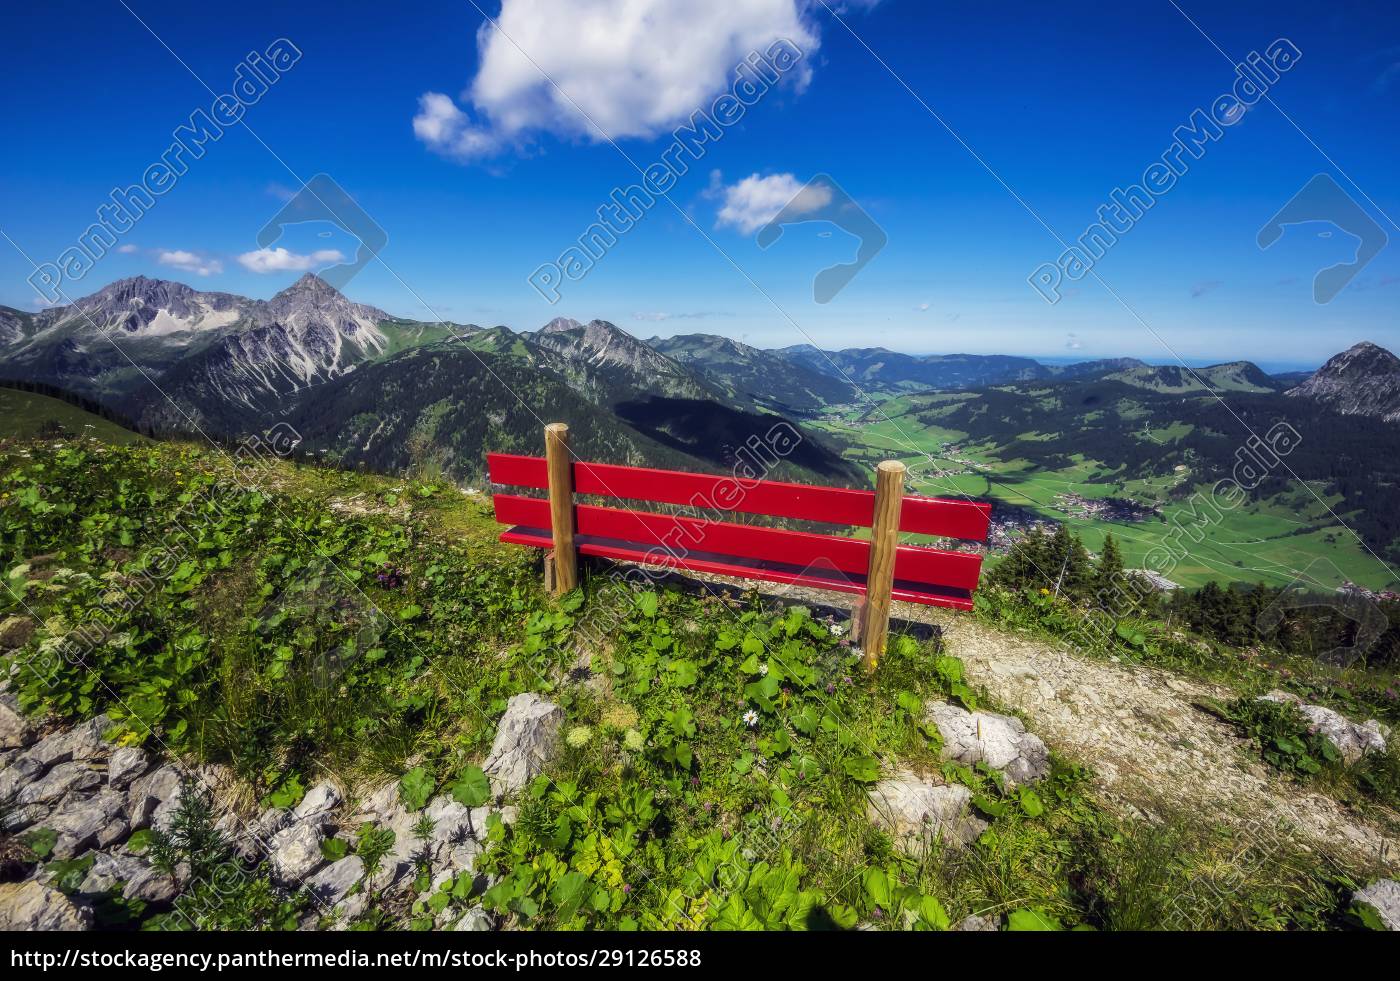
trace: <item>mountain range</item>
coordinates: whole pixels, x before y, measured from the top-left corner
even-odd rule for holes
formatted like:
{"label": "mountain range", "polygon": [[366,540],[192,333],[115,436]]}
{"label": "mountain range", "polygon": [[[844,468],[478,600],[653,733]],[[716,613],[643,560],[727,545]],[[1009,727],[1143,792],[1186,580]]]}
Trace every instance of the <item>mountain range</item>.
{"label": "mountain range", "polygon": [[581,452],[612,460],[706,469],[729,468],[744,444],[783,419],[804,433],[801,449],[777,471],[824,482],[865,483],[866,476],[805,422],[835,407],[919,392],[1108,385],[1165,397],[1221,393],[1284,397],[1333,413],[1400,422],[1400,359],[1369,343],[1339,354],[1306,379],[1269,375],[1247,361],[1190,370],[1122,358],[1053,366],[1025,357],[954,354],[917,356],[872,347],[829,351],[806,345],[764,351],[721,336],[694,334],[642,341],[607,321],[558,318],[534,331],[408,320],[351,300],[311,273],[267,300],[196,290],[181,283],[138,277],[118,281],[74,303],[33,314],[0,306],[0,380],[45,386],[98,402],[150,432],[193,432],[228,440],[286,421],[315,449],[347,465],[390,470],[419,465],[465,479],[479,475],[486,448],[538,452],[542,424],[564,418],[575,428]]}

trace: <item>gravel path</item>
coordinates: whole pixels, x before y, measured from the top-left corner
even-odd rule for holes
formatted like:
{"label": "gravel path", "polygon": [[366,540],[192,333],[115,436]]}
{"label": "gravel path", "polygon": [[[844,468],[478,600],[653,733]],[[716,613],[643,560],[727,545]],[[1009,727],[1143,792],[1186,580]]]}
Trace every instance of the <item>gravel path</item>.
{"label": "gravel path", "polygon": [[[1400,870],[1400,815],[1392,815],[1388,831],[1323,794],[1311,792],[1270,770],[1234,729],[1191,703],[1207,699],[1228,700],[1230,691],[1155,668],[1084,656],[1060,646],[991,628],[967,614],[896,602],[893,617],[938,627],[948,652],[964,660],[970,682],[1016,713],[1060,755],[1093,768],[1109,804],[1130,814],[1151,814],[1156,806],[1172,807],[1247,831],[1243,838],[1256,844],[1272,837],[1313,846],[1320,852],[1393,875]],[[795,587],[763,589],[782,602],[800,602],[817,608],[850,607],[839,594]],[[739,593],[755,584],[725,577],[705,576],[709,590],[728,588]]]}
{"label": "gravel path", "polygon": [[948,652],[964,660],[970,680],[1020,715],[1058,753],[1092,767],[1111,799],[1131,809],[1149,809],[1154,800],[1232,825],[1301,838],[1326,853],[1395,872],[1400,865],[1400,838],[1351,812],[1327,795],[1312,793],[1271,771],[1231,727],[1191,703],[1205,699],[1229,699],[1228,690],[1149,667],[1081,656],[1066,649],[992,629],[969,616],[930,611],[917,616],[941,627]]}

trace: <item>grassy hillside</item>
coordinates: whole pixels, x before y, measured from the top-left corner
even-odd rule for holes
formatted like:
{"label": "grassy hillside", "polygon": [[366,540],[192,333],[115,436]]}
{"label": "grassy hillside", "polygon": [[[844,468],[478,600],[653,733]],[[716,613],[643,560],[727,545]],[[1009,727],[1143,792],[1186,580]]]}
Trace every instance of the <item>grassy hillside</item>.
{"label": "grassy hillside", "polygon": [[[1232,873],[1218,909],[1190,913],[1214,927],[1315,927],[1341,924],[1349,880],[1284,843],[1233,876],[1242,844],[1183,814],[1152,825],[1116,816],[1099,803],[1092,773],[1061,760],[1035,789],[1008,790],[992,771],[940,762],[941,739],[918,714],[925,699],[979,705],[978,684],[934,637],[897,632],[878,674],[866,678],[836,625],[797,605],[769,606],[714,590],[619,586],[601,567],[560,603],[540,592],[537,554],[497,544],[487,501],[439,483],[393,480],[281,463],[234,473],[223,455],[182,445],[117,446],[69,442],[0,455],[0,616],[37,617],[38,630],[15,656],[31,665],[13,681],[23,709],[77,719],[108,712],[122,740],[225,766],[242,781],[246,808],[296,800],[311,782],[329,777],[355,792],[400,777],[405,800],[471,788],[508,697],[541,692],[565,710],[564,751],[521,796],[518,820],[493,831],[483,865],[495,884],[483,896],[468,878],[434,891],[430,869],[411,904],[375,896],[358,927],[431,925],[433,911],[483,904],[516,928],[754,928],[853,927],[938,929],[978,911],[1011,928],[1172,926],[1182,914],[1169,899],[1199,877]],[[962,851],[943,844],[909,856],[866,819],[870,782],[901,767],[967,787],[989,827]],[[82,627],[98,633],[80,660],[53,656]],[[156,584],[133,604],[117,600],[143,581]]]}
{"label": "grassy hillside", "polygon": [[[891,456],[908,462],[918,492],[990,499],[1039,517],[1068,523],[1096,551],[1111,532],[1124,548],[1127,565],[1137,568],[1181,526],[1196,525],[1194,495],[1210,495],[1213,484],[1232,473],[1246,434],[1242,425],[1213,396],[1149,389],[1109,377],[1088,381],[1021,384],[961,393],[921,393],[898,398],[821,427],[844,444],[847,457],[868,462]],[[1182,539],[1187,549],[1169,577],[1185,586],[1198,586],[1210,581],[1288,584],[1304,569],[1336,588],[1345,578],[1374,589],[1394,588],[1393,566],[1400,534],[1400,430],[1379,420],[1340,416],[1273,392],[1235,391],[1228,394],[1229,407],[1258,434],[1284,420],[1302,437],[1281,467],[1276,467],[1237,509],[1219,511],[1203,532]],[[1160,511],[1140,521],[1106,517],[1081,502],[1124,498]]]}
{"label": "grassy hillside", "polygon": [[143,441],[141,436],[115,423],[56,398],[44,395],[0,387],[0,419],[4,420],[0,430],[0,438],[27,439],[42,435],[56,436],[65,432],[75,436],[91,436],[104,442],[125,445]]}

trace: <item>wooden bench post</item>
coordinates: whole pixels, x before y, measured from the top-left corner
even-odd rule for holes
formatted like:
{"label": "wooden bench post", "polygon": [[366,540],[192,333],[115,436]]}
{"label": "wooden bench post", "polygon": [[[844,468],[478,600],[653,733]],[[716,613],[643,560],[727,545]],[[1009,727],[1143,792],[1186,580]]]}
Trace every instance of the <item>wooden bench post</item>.
{"label": "wooden bench post", "polygon": [[575,525],[571,455],[569,449],[569,427],[563,423],[551,423],[545,427],[545,443],[553,548],[551,555],[546,557],[546,587],[557,595],[564,595],[578,585],[577,557],[574,542]]}
{"label": "wooden bench post", "polygon": [[873,672],[884,651],[887,635],[906,466],[899,461],[884,461],[878,465],[872,525],[872,534],[866,594],[860,617],[861,644],[865,669]]}

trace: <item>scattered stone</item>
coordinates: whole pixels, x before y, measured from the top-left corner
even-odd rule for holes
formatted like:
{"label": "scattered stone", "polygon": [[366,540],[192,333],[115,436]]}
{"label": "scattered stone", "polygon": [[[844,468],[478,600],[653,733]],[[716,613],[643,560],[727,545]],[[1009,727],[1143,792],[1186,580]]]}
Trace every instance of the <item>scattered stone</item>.
{"label": "scattered stone", "polygon": [[159,871],[153,867],[147,866],[129,880],[122,894],[128,900],[137,899],[152,903],[163,903],[174,899],[178,890],[178,885],[174,878]]}
{"label": "scattered stone", "polygon": [[1374,911],[1387,930],[1400,932],[1400,880],[1380,879],[1354,894],[1354,902],[1365,905]]}
{"label": "scattered stone", "polygon": [[14,650],[25,646],[36,632],[36,627],[33,621],[27,617],[19,616],[11,616],[0,623],[0,650]]}
{"label": "scattered stone", "polygon": [[177,884],[173,878],[158,871],[143,859],[134,856],[97,852],[93,864],[77,891],[83,895],[94,896],[106,893],[114,887],[121,886],[122,895],[128,899],[139,899],[147,902],[162,903],[173,899],[177,891]]}
{"label": "scattered stone", "polygon": [[970,766],[982,762],[1004,774],[1008,787],[1037,781],[1048,775],[1050,768],[1048,749],[1040,738],[1026,731],[1024,724],[1014,717],[984,712],[970,712],[949,703],[935,702],[925,706],[925,722],[937,727],[943,739],[943,757]]}
{"label": "scattered stone", "polygon": [[355,919],[365,912],[368,907],[370,899],[369,892],[361,891],[347,897],[334,906],[333,912],[335,919],[331,929],[338,931],[344,931],[352,928]]}
{"label": "scattered stone", "polygon": [[934,785],[907,771],[900,771],[891,778],[880,781],[868,794],[867,816],[870,821],[888,832],[905,852],[916,853],[932,839],[938,839],[953,847],[961,847],[974,841],[989,824],[973,815],[970,808],[971,793],[964,785]]}
{"label": "scattered stone", "polygon": [[292,816],[295,821],[302,821],[327,814],[341,803],[342,796],[339,790],[329,781],[322,781],[307,792],[300,803],[293,809]]}
{"label": "scattered stone", "polygon": [[432,842],[456,844],[470,838],[477,832],[471,820],[472,811],[448,795],[440,795],[430,801],[425,813],[434,823],[434,828],[431,838]]}
{"label": "scattered stone", "polygon": [[454,931],[480,932],[486,932],[494,930],[496,926],[494,916],[482,907],[478,906],[467,911],[457,922],[453,928]]}
{"label": "scattered stone", "polygon": [[232,812],[224,814],[216,823],[216,827],[229,839],[236,854],[245,861],[256,863],[265,858],[270,850],[272,837],[292,823],[293,814],[289,809],[268,808],[255,818],[246,820]]}
{"label": "scattered stone", "polygon": [[500,722],[489,754],[482,768],[491,779],[493,791],[499,796],[505,796],[519,790],[543,770],[558,748],[559,732],[564,716],[563,709],[533,693],[524,693],[512,697]]}
{"label": "scattered stone", "polygon": [[83,793],[94,789],[101,784],[101,776],[89,767],[87,761],[71,761],[57,765],[41,778],[21,788],[15,800],[19,805],[40,804],[50,804],[70,793]]}
{"label": "scattered stone", "polygon": [[286,809],[269,807],[260,814],[253,822],[252,829],[269,838],[285,828],[292,823],[292,813]]}
{"label": "scattered stone", "polygon": [[485,851],[485,845],[478,841],[469,838],[459,844],[451,845],[444,855],[440,849],[438,860],[447,868],[455,873],[460,872],[475,872],[476,859]]}
{"label": "scattered stone", "polygon": [[62,860],[71,858],[93,846],[110,844],[118,838],[124,837],[129,827],[123,815],[127,806],[127,797],[124,792],[108,788],[90,797],[68,798],[63,807],[50,819],[48,826],[59,834],[53,850],[53,857]]}
{"label": "scattered stone", "polygon": [[392,891],[402,889],[412,882],[415,858],[426,846],[413,836],[413,829],[419,819],[420,815],[408,811],[400,806],[399,810],[391,814],[382,826],[393,832],[395,837],[391,849],[382,859],[380,869],[371,879],[372,886],[381,891]]}
{"label": "scattered stone", "polygon": [[399,782],[394,780],[385,783],[360,802],[358,811],[352,820],[357,823],[382,823],[402,809],[399,793]]}
{"label": "scattered stone", "polygon": [[91,909],[74,904],[61,892],[33,879],[19,884],[0,884],[0,930],[13,931],[74,931],[90,929],[93,916]]}
{"label": "scattered stone", "polygon": [[79,893],[90,896],[102,894],[117,886],[123,886],[130,880],[145,871],[148,867],[147,863],[135,856],[112,854],[99,852],[94,855],[94,862],[78,889]]}
{"label": "scattered stone", "polygon": [[55,733],[35,743],[14,765],[28,770],[25,776],[32,776],[59,764],[75,760],[87,760],[97,755],[104,745],[101,734],[113,724],[107,716],[102,715],[66,731]]}
{"label": "scattered stone", "polygon": [[323,907],[333,907],[347,896],[363,874],[365,864],[358,855],[350,855],[326,866],[305,881],[305,887],[312,895],[317,904]]}
{"label": "scattered stone", "polygon": [[1323,706],[1305,703],[1300,697],[1275,689],[1259,699],[1294,705],[1309,724],[1310,731],[1323,737],[1335,747],[1347,765],[1353,764],[1370,752],[1386,752],[1386,734],[1380,722],[1373,719],[1363,723],[1355,723],[1339,713]]}
{"label": "scattered stone", "polygon": [[965,917],[952,927],[952,931],[965,932],[998,932],[999,928],[996,922],[987,916],[972,914]]}
{"label": "scattered stone", "polygon": [[299,883],[318,868],[324,861],[320,847],[324,837],[319,822],[311,821],[292,825],[276,834],[271,841],[269,858],[275,877],[285,884]]}
{"label": "scattered stone", "polygon": [[17,699],[12,695],[7,694],[0,697],[0,749],[9,750],[26,748],[32,744],[36,737],[36,730],[28,718],[19,711]]}
{"label": "scattered stone", "polygon": [[20,806],[16,805],[0,813],[0,831],[14,834],[39,824],[44,821],[49,813],[49,808],[44,805],[36,805]]}
{"label": "scattered stone", "polygon": [[135,780],[130,786],[127,819],[132,830],[137,830],[153,825],[161,827],[178,804],[181,769],[172,763],[160,767]]}
{"label": "scattered stone", "polygon": [[145,750],[136,746],[122,746],[113,751],[108,763],[108,785],[114,788],[124,788],[147,771],[151,761]]}

